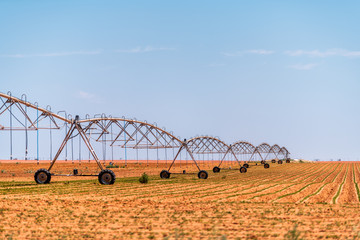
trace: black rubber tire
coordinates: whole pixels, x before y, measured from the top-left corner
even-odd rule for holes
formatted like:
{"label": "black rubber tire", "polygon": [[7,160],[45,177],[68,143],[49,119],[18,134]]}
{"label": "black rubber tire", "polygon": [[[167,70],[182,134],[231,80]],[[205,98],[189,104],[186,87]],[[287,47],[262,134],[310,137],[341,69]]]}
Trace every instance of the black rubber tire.
{"label": "black rubber tire", "polygon": [[50,183],[51,179],[51,175],[49,171],[46,169],[40,169],[36,171],[34,175],[35,182],[38,184],[46,184]]}
{"label": "black rubber tire", "polygon": [[208,173],[204,170],[200,170],[198,173],[198,178],[201,179],[207,179],[208,177]]}
{"label": "black rubber tire", "polygon": [[247,172],[247,168],[245,167],[241,167],[240,169],[240,173],[246,173]]}
{"label": "black rubber tire", "polygon": [[249,164],[247,163],[246,163],[242,165],[244,166],[242,167],[249,168]]}
{"label": "black rubber tire", "polygon": [[276,163],[276,161],[277,160],[273,159],[272,158],[271,163]]}
{"label": "black rubber tire", "polygon": [[261,164],[265,164],[265,161],[263,160],[261,160]]}
{"label": "black rubber tire", "polygon": [[290,160],[288,159],[287,158],[286,163],[290,163]]}
{"label": "black rubber tire", "polygon": [[220,172],[220,168],[216,166],[213,168],[213,172],[215,173],[219,173]]}
{"label": "black rubber tire", "polygon": [[116,179],[115,175],[113,171],[108,169],[105,169],[101,171],[98,176],[98,181],[99,179],[100,184],[106,185],[110,185],[114,184],[114,183]]}
{"label": "black rubber tire", "polygon": [[160,178],[165,179],[171,178],[170,177],[170,172],[169,172],[166,170],[162,170],[160,174]]}
{"label": "black rubber tire", "polygon": [[267,163],[265,163],[264,166],[264,168],[269,168],[271,166]]}
{"label": "black rubber tire", "polygon": [[283,164],[283,161],[282,160],[278,160],[278,164]]}

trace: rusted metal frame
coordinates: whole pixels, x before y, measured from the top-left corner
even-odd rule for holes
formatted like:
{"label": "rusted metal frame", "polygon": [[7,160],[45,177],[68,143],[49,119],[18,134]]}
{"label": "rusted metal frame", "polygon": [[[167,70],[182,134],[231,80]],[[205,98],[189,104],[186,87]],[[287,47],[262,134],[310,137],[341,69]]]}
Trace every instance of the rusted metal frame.
{"label": "rusted metal frame", "polygon": [[[142,140],[144,137],[144,135],[142,131],[140,131],[140,129],[143,125],[141,122],[138,127],[137,124],[132,124],[135,130],[134,131],[131,135],[130,137],[133,138],[133,136],[134,136],[138,133],[139,133],[143,136],[140,140],[139,139],[133,147],[134,149],[136,148],[140,148],[138,147],[142,145],[139,145]],[[126,143],[129,141],[128,139]]]}
{"label": "rusted metal frame", "polygon": [[60,129],[60,128],[54,118],[53,115],[48,115],[49,119],[54,123],[56,127],[54,128],[51,129]]}
{"label": "rusted metal frame", "polygon": [[192,148],[195,153],[196,148],[197,149],[200,148],[200,143],[201,143],[200,139],[196,139],[193,141],[188,142],[188,147]]}
{"label": "rusted metal frame", "polygon": [[184,147],[185,143],[183,143],[180,147],[176,155],[170,165],[168,169],[169,173],[170,171],[170,170],[172,167],[177,158]]}
{"label": "rusted metal frame", "polygon": [[259,151],[258,152],[258,148],[257,146],[249,159],[249,162],[255,154],[255,153],[259,153],[258,154],[260,157],[262,161],[263,159],[263,158]]}
{"label": "rusted metal frame", "polygon": [[229,146],[230,150],[235,158],[235,159],[238,163],[241,168],[241,163],[238,159],[236,155],[233,151],[231,147],[230,148]]}
{"label": "rusted metal frame", "polygon": [[268,156],[268,155],[272,153],[276,156],[277,159],[277,155],[274,150],[274,148],[278,145],[273,145],[268,152],[265,158],[266,160]]}
{"label": "rusted metal frame", "polygon": [[[137,128],[136,123],[127,121],[127,124],[125,124],[124,131],[124,132],[128,137],[126,141],[124,141],[123,148],[126,144],[126,146],[132,141],[136,141],[136,137],[134,138],[138,132],[139,132]],[[134,129],[132,134],[130,134],[130,133],[126,128],[130,126],[131,125]],[[121,125],[120,123],[116,123],[119,124],[120,127]],[[120,134],[119,137],[121,136]],[[121,141],[123,140],[118,140]]]}
{"label": "rusted metal frame", "polygon": [[227,151],[225,153],[218,166],[220,169],[220,167],[228,153],[229,151],[230,153],[230,146]]}
{"label": "rusted metal frame", "polygon": [[[192,152],[195,153],[199,154],[212,153],[223,153],[227,151],[227,149],[223,143],[214,138],[208,138],[204,137],[206,138],[198,138],[194,140],[196,141],[190,141],[194,143],[190,146],[188,144],[188,147],[192,148]],[[195,147],[192,146],[195,145]],[[199,143],[196,142],[198,141]],[[207,149],[208,151],[205,150]],[[201,143],[201,147],[200,145]]]}
{"label": "rusted metal frame", "polygon": [[276,144],[272,146],[270,150],[275,155],[276,159],[280,159],[278,157],[278,153],[279,153],[281,149],[280,148],[277,144]]}
{"label": "rusted metal frame", "polygon": [[[179,146],[179,141],[174,141],[178,139],[176,138],[175,138],[170,135],[169,135],[164,131],[163,133],[167,135],[167,136],[171,136],[171,140],[170,148],[180,147],[182,145],[180,144]],[[174,146],[172,145],[171,144],[174,144]]]}
{"label": "rusted metal frame", "polygon": [[209,145],[212,145],[213,147],[213,149],[209,151],[217,150],[216,151],[216,152],[220,152],[221,150],[220,143],[214,139],[209,139]]}
{"label": "rusted metal frame", "polygon": [[[160,148],[164,148],[168,146],[170,146],[171,138],[168,142],[167,139],[162,135],[166,134],[162,131],[158,131],[160,130],[154,128],[154,129],[158,134],[158,142],[164,147],[160,147]],[[165,143],[165,144],[160,141],[160,139],[163,139]]]}
{"label": "rusted metal frame", "polygon": [[66,145],[72,134],[76,128],[74,125],[76,124],[74,123],[72,123],[59,149],[51,163],[49,169],[48,167],[48,171],[50,171],[58,158],[60,155],[62,151]]}
{"label": "rusted metal frame", "polygon": [[[7,104],[7,101],[5,101],[0,97],[1,100],[3,104],[1,105],[0,110],[0,112],[5,105],[6,108]],[[7,109],[7,108],[1,112],[0,115],[6,111]]]}
{"label": "rusted metal frame", "polygon": [[[87,126],[84,128],[83,129],[86,134],[89,130],[93,129],[97,129],[95,128],[91,128],[94,123],[93,122],[89,122]],[[97,134],[95,133],[88,133],[91,134]]]}
{"label": "rusted metal frame", "polygon": [[149,139],[152,134],[155,139],[152,143],[151,141],[152,144],[151,145],[153,148],[158,140],[158,136],[157,138],[156,134],[154,134],[153,130],[156,130],[156,128],[155,128],[151,125],[146,125],[146,129],[147,129],[146,135],[149,136]]}
{"label": "rusted metal frame", "polygon": [[[12,102],[8,105],[9,106],[5,108],[0,114],[1,115],[6,111],[13,105],[14,105],[14,102]],[[3,106],[7,106],[5,105],[9,102],[6,102],[8,101],[4,102]],[[0,110],[2,108],[1,106]]]}
{"label": "rusted metal frame", "polygon": [[249,153],[250,155],[255,149],[255,147],[251,145],[247,144],[244,144],[244,148],[245,152]]}
{"label": "rusted metal frame", "polygon": [[[126,139],[126,143],[130,141],[133,141],[134,140],[133,136],[136,134],[136,130],[131,136],[130,134],[127,130],[126,132],[126,126],[127,128],[130,124],[131,125],[136,129],[134,125],[134,123],[130,122],[126,122],[125,127],[124,127],[117,121],[115,121],[115,123],[120,129],[121,130],[110,145],[110,146],[114,146],[113,145],[117,140],[118,142],[118,138],[123,134],[121,133],[125,132],[125,134],[129,137],[127,141]],[[120,139],[119,141],[121,141]],[[120,146],[122,146],[121,144]]]}
{"label": "rusted metal frame", "polygon": [[208,144],[208,140],[207,138],[204,138],[200,139],[202,145],[201,148],[199,144],[199,148],[197,152],[198,153],[200,154],[201,149],[203,154],[204,152],[205,154],[205,150],[202,150],[204,147],[210,151],[211,151],[211,150],[208,145],[207,142]]}
{"label": "rusted metal frame", "polygon": [[76,123],[75,126],[77,129],[80,135],[88,148],[94,159],[98,165],[101,170],[104,170],[95,151],[92,146],[89,139],[86,135],[81,126],[79,123]]}
{"label": "rusted metal frame", "polygon": [[261,159],[265,161],[266,160],[262,154],[264,154],[264,152],[259,151],[259,155],[261,156]]}
{"label": "rusted metal frame", "polygon": [[[143,122],[135,120],[129,120],[122,118],[107,118],[107,120],[111,120],[124,121],[130,121],[134,123],[146,125],[151,126],[155,128],[160,129],[159,127],[152,125],[148,123]],[[99,118],[94,118],[92,119],[86,119],[80,120],[77,122],[82,123],[87,122],[95,120],[99,120]],[[167,134],[168,135],[175,139],[180,143],[182,143],[183,142],[172,134],[168,132],[165,131]],[[165,130],[160,130],[163,131]]]}
{"label": "rusted metal frame", "polygon": [[[192,149],[194,149],[191,151],[198,153],[196,154],[201,154],[200,151],[205,145],[206,148],[205,142],[204,144],[204,139],[202,139],[198,138],[200,139],[195,139],[195,141],[188,141],[187,146]],[[195,148],[194,146],[195,144]]]}
{"label": "rusted metal frame", "polygon": [[268,155],[272,152],[268,152],[266,156],[265,155],[265,159],[267,159]]}
{"label": "rusted metal frame", "polygon": [[230,146],[227,146],[219,144],[219,149],[218,153],[223,153],[227,150],[224,149],[226,149]]}
{"label": "rusted metal frame", "polygon": [[188,147],[186,143],[185,142],[185,147],[192,159],[199,171],[201,170],[196,161],[192,153]]}
{"label": "rusted metal frame", "polygon": [[246,149],[246,145],[244,144],[243,143],[240,147],[241,150],[238,152],[245,153],[249,150]]}
{"label": "rusted metal frame", "polygon": [[[141,127],[143,126],[147,126],[143,124],[143,125],[140,124],[138,128],[138,132],[143,135],[141,139],[139,140],[137,145],[139,145],[139,144],[145,137],[151,144],[149,145],[153,145],[151,140],[148,138],[148,132],[149,132],[148,128],[145,134],[141,131]],[[146,144],[147,147],[149,144]]]}
{"label": "rusted metal frame", "polygon": [[52,115],[56,118],[64,121],[70,124],[71,122],[71,121],[56,114],[52,113],[51,112],[47,110],[34,105],[26,101],[10,96],[6,94],[0,93],[0,97],[2,97],[7,99],[11,101],[18,102],[21,104],[26,105],[26,106],[34,109],[39,111],[48,113]]}
{"label": "rusted metal frame", "polygon": [[259,155],[262,161],[263,160],[264,160],[261,154],[258,150],[256,150]]}
{"label": "rusted metal frame", "polygon": [[32,124],[32,121],[25,110],[23,108],[21,104],[17,102],[17,105],[16,105],[20,111],[22,114],[23,112],[23,114],[28,121]]}
{"label": "rusted metal frame", "polygon": [[[206,151],[207,149],[210,153],[211,151],[211,149],[209,147],[208,141],[204,139],[199,140],[201,141],[199,145],[198,149],[196,153],[199,154],[203,154],[207,153]],[[194,150],[193,152],[195,152]]]}
{"label": "rusted metal frame", "polygon": [[235,158],[235,159],[238,163],[241,168],[241,164],[236,155],[232,149],[232,145],[231,144],[228,148],[228,149],[225,153],[221,161],[218,166],[220,169],[220,167],[223,162],[223,161],[229,152],[233,153],[232,154]]}
{"label": "rusted metal frame", "polygon": [[217,149],[215,150],[217,150],[216,153],[224,153],[227,149],[229,146],[224,145],[220,142],[216,142]]}
{"label": "rusted metal frame", "polygon": [[167,146],[171,146],[172,148],[171,143],[174,142],[172,138],[169,138],[169,142],[166,138],[166,136],[167,136],[165,132],[161,131],[160,133],[158,130],[158,129],[155,130],[159,133],[159,137],[160,135],[162,139],[164,139],[165,144],[164,147],[166,148]]}
{"label": "rusted metal frame", "polygon": [[273,151],[273,152],[275,155],[276,159],[279,159],[278,154],[280,152],[277,152]]}
{"label": "rusted metal frame", "polygon": [[242,149],[240,145],[236,144],[232,145],[233,151],[234,149],[237,153],[241,152],[241,148]]}
{"label": "rusted metal frame", "polygon": [[100,124],[102,131],[99,135],[98,139],[96,141],[100,142],[107,141],[113,141],[111,140],[100,140],[102,141],[98,140],[105,134],[110,134],[110,131],[109,133],[108,129],[111,125],[114,122],[110,121],[109,121],[105,124]]}
{"label": "rusted metal frame", "polygon": [[109,132],[104,128],[103,124],[102,124],[98,121],[96,121],[95,124],[96,125],[103,131],[99,134],[99,136],[96,140],[98,143],[99,141],[99,140],[105,133],[108,134]]}
{"label": "rusted metal frame", "polygon": [[213,148],[209,151],[214,152],[219,152],[221,151],[221,147],[220,142],[214,139],[210,139],[208,140],[209,146],[210,144]]}
{"label": "rusted metal frame", "polygon": [[[131,136],[133,137],[134,136],[138,133],[140,134],[141,140],[137,139],[135,144],[133,146],[134,149],[148,148],[149,144],[141,144],[141,142],[145,137],[148,140],[144,134],[141,130],[142,124],[138,125],[140,126],[135,125],[133,126],[135,129],[135,130]],[[130,141],[131,140],[127,140],[126,143]],[[124,143],[123,147],[125,145]]]}
{"label": "rusted metal frame", "polygon": [[[151,133],[154,137],[156,139],[152,145],[153,146],[158,142],[164,146],[159,140],[159,138],[155,135],[157,134],[154,134],[153,130],[157,131],[157,129],[155,129],[155,128],[151,126],[147,126],[147,127],[149,131],[149,133]],[[154,148],[158,148],[157,146]]]}
{"label": "rusted metal frame", "polygon": [[271,146],[266,143],[263,143],[258,146],[258,147],[261,151],[259,152],[265,153],[269,152],[271,148]]}
{"label": "rusted metal frame", "polygon": [[3,103],[3,105],[0,109],[4,108],[2,107],[5,106],[8,104],[10,104],[2,113],[6,111],[13,103],[14,103],[16,102],[9,99],[6,99],[5,101],[1,98],[0,98]]}
{"label": "rusted metal frame", "polygon": [[[34,127],[35,129],[35,123],[37,126],[39,122],[46,118],[47,113],[43,112],[36,118],[36,119],[30,127]],[[48,129],[46,128],[38,128],[41,129]]]}
{"label": "rusted metal frame", "polygon": [[[13,110],[12,111],[8,110],[10,115],[14,118],[15,118],[16,121],[21,124],[24,128],[17,128],[17,129],[15,128],[17,130],[21,130],[25,129],[25,125],[14,115]],[[9,108],[12,106],[13,106],[13,105],[17,107],[16,102],[11,102],[11,105],[10,103]],[[14,130],[14,126],[13,128],[12,126],[12,130]],[[8,108],[6,109],[4,110],[6,111]]]}
{"label": "rusted metal frame", "polygon": [[218,143],[219,151],[224,152],[225,150],[225,148],[226,150],[229,146],[222,144],[224,143],[218,142],[217,145]]}
{"label": "rusted metal frame", "polygon": [[174,159],[170,165],[168,169],[169,172],[172,167],[175,161],[182,150],[184,148],[186,149],[189,154],[191,158],[195,164],[199,171],[201,170],[196,161],[192,153],[188,147],[186,142],[183,142],[183,143],[179,149]]}

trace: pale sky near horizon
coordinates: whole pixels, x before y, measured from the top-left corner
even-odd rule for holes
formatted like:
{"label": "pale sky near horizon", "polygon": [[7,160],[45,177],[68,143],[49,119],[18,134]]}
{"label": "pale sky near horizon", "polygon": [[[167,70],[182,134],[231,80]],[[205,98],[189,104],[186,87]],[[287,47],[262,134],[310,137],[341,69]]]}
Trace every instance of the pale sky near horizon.
{"label": "pale sky near horizon", "polygon": [[189,138],[196,135],[209,135],[218,136],[227,143],[243,140],[248,140],[256,145],[265,142],[287,147],[295,158],[330,160],[328,159],[359,160],[360,116],[358,109],[360,97],[360,1],[136,1],[6,1],[0,1],[0,92],[11,91],[13,95],[19,97],[25,92],[31,102],[39,102],[40,106],[51,105],[54,112],[65,110],[74,115],[105,113],[114,116],[122,116],[155,122],[183,138]]}

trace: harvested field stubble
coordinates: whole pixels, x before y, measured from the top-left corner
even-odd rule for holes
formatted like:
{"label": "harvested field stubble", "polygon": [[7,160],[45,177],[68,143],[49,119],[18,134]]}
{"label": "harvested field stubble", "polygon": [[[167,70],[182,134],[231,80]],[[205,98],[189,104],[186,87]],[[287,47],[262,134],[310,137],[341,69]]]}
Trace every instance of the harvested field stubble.
{"label": "harvested field stubble", "polygon": [[[172,175],[170,179],[160,179],[158,174],[164,166],[157,168],[155,164],[129,165],[125,168],[114,169],[117,179],[114,185],[108,186],[99,185],[96,178],[53,177],[51,184],[43,185],[36,185],[33,180],[33,175],[36,169],[48,166],[22,162],[17,164],[0,162],[0,169],[4,170],[0,175],[0,238],[5,239],[9,238],[20,239],[28,238],[65,239],[93,238],[98,239],[199,239],[252,239],[261,238],[281,239],[296,226],[301,238],[309,239],[344,238],[354,238],[360,234],[360,211],[358,183],[360,177],[359,164],[354,162],[281,164],[271,165],[270,169],[252,166],[245,175],[237,171],[225,170],[215,174],[209,171],[209,178],[205,180],[198,179],[196,175]],[[70,163],[60,163],[57,167],[58,172],[69,172],[74,166]],[[96,171],[96,165],[82,163],[80,171]],[[149,175],[149,184],[141,184],[138,180],[144,171]],[[208,170],[213,166],[207,162],[202,168]],[[183,168],[192,171],[184,166],[176,166],[179,171]]]}

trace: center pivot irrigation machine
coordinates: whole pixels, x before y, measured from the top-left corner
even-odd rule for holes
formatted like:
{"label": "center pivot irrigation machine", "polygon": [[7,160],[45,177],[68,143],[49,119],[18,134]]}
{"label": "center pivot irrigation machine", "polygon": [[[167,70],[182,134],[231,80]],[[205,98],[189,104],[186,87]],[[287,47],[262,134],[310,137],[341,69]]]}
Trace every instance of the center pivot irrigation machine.
{"label": "center pivot irrigation machine", "polygon": [[[101,184],[109,185],[115,183],[115,175],[112,170],[104,168],[106,157],[106,147],[111,147],[113,159],[113,147],[118,147],[125,150],[125,162],[127,149],[133,149],[136,153],[136,159],[140,149],[146,150],[147,162],[150,157],[149,150],[156,150],[157,168],[159,157],[159,150],[163,150],[165,154],[165,159],[168,159],[167,149],[172,149],[173,159],[167,170],[161,170],[160,177],[165,179],[176,173],[171,171],[182,152],[189,156],[198,171],[198,179],[208,179],[208,173],[198,165],[198,161],[205,160],[206,155],[208,163],[211,155],[214,163],[214,155],[219,161],[219,165],[213,168],[213,172],[220,172],[220,166],[226,162],[236,162],[234,161],[226,161],[226,157],[235,159],[238,164],[241,173],[246,172],[250,162],[258,153],[265,168],[269,164],[264,162],[271,154],[277,159],[281,157],[290,163],[289,153],[285,147],[281,148],[276,144],[272,147],[264,143],[255,148],[252,144],[245,142],[239,142],[229,145],[217,138],[208,136],[197,137],[182,141],[171,132],[166,131],[166,129],[157,127],[157,124],[150,124],[145,121],[139,121],[135,119],[117,118],[100,114],[91,118],[87,115],[85,119],[75,116],[67,115],[65,111],[60,111],[56,114],[51,111],[51,107],[42,108],[36,103],[29,103],[25,94],[19,98],[13,97],[10,91],[6,94],[0,92],[0,130],[9,131],[10,160],[13,160],[13,144],[14,132],[25,131],[25,160],[29,159],[29,132],[35,132],[37,141],[36,146],[36,160],[39,165],[39,130],[45,130],[49,132],[50,152],[50,165],[47,169],[43,168],[36,171],[34,177],[36,183],[41,184],[50,183],[52,176],[96,176]],[[100,171],[96,174],[79,173],[76,168],[69,174],[61,174],[50,172],[65,149],[65,161],[67,160],[69,140],[71,144],[73,150],[73,141],[76,136],[79,141],[79,149],[81,148],[81,141],[89,151],[89,161],[94,159]],[[65,129],[65,135],[54,157],[52,158],[53,130]],[[95,143],[101,144],[103,149],[103,158],[104,162],[102,165],[93,145]],[[251,155],[248,160],[238,159]],[[79,150],[79,159],[81,159],[81,150]],[[182,174],[187,173],[183,169]]]}

